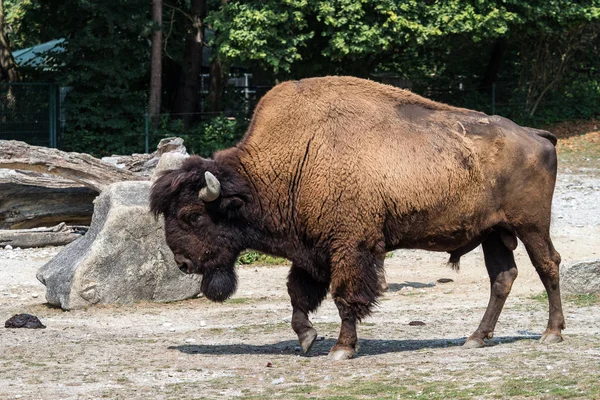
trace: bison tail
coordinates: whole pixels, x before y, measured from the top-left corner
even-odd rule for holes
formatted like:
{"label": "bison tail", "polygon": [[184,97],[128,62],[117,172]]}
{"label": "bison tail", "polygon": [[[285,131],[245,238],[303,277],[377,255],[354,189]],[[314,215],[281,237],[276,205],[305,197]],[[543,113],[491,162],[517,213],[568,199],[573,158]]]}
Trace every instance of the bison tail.
{"label": "bison tail", "polygon": [[526,127],[524,128],[531,133],[535,134],[548,140],[555,146],[556,146],[557,142],[557,137],[553,134],[550,132],[543,130],[534,128]]}
{"label": "bison tail", "polygon": [[557,142],[557,137],[553,134],[547,131],[539,130],[535,133],[542,137],[548,140],[555,146],[556,146]]}

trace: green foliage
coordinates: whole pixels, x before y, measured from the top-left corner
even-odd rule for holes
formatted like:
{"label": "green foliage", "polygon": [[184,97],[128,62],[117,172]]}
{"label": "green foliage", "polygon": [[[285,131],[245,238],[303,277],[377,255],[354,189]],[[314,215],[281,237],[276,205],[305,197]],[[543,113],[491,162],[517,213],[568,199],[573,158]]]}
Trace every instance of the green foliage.
{"label": "green foliage", "polygon": [[[299,58],[298,47],[304,46],[311,33],[301,33],[306,26],[306,22],[303,12],[308,2],[304,0],[290,0],[283,2],[271,2],[265,3],[260,1],[248,2],[232,2],[213,13],[206,21],[212,25],[214,29],[222,34],[215,36],[215,43],[219,48],[219,53],[223,59],[244,64],[249,61],[258,61],[264,66],[268,66],[277,72],[281,69],[285,71],[289,70],[291,64]],[[284,27],[288,27],[290,33],[296,33],[283,35],[281,31]]]}
{"label": "green foliage", "polygon": [[34,22],[27,24],[26,18],[28,11],[35,7],[33,0],[4,0],[5,20],[6,24],[12,28],[8,32],[9,40],[11,44],[11,50],[16,50],[32,46],[38,44],[36,41],[40,34],[40,24]]}
{"label": "green foliage", "polygon": [[143,141],[143,118],[147,95],[149,60],[149,44],[148,39],[151,29],[149,10],[145,1],[140,0],[93,2],[82,0],[42,0],[38,2],[27,2],[21,3],[26,12],[20,26],[30,33],[31,26],[40,28],[40,41],[63,38],[65,51],[56,55],[56,63],[61,66],[55,71],[40,71],[36,79],[56,81],[62,86],[71,88],[64,104],[64,111],[67,118],[61,146],[68,150],[86,152],[101,155],[139,152]]}
{"label": "green foliage", "polygon": [[285,264],[286,260],[283,258],[270,256],[270,255],[263,254],[253,250],[249,250],[244,252],[238,257],[237,264],[246,265],[258,264],[265,265],[278,265]]}
{"label": "green foliage", "polygon": [[158,131],[152,134],[153,139],[152,146],[154,148],[161,138],[175,136],[183,138],[188,152],[205,157],[211,156],[215,151],[230,147],[236,144],[243,136],[247,127],[247,121],[243,118],[229,118],[221,115],[209,120],[199,122],[190,129],[185,132],[182,120],[173,119],[168,115],[163,115],[160,121]]}
{"label": "green foliage", "polygon": [[[302,74],[302,67],[318,73],[354,71],[366,76],[381,65],[403,59],[406,54],[421,46],[441,46],[438,51],[459,35],[474,44],[524,31],[538,34],[541,29],[560,30],[571,24],[598,21],[598,0],[586,5],[578,5],[566,0],[528,2],[515,0],[501,3],[489,1],[468,2],[461,0],[438,2],[379,0],[351,0],[317,1],[296,0],[276,1],[253,0],[249,1],[231,1],[211,14],[207,20],[218,33],[215,45],[223,59],[230,64],[256,61],[263,67],[281,76]],[[366,61],[355,67],[351,62]],[[308,64],[319,62],[317,68]]]}
{"label": "green foliage", "polygon": [[[413,91],[438,100],[491,113],[491,82],[495,82],[495,112],[527,125],[541,126],[563,120],[598,117],[600,95],[600,0],[577,2],[569,0],[477,0],[420,1],[372,0],[209,0],[206,26],[211,28],[206,39],[214,57],[219,57],[226,72],[242,67],[261,77],[261,85],[267,86],[281,80],[333,74],[351,75],[383,80],[387,77],[399,77],[409,81]],[[71,89],[65,103],[66,122],[62,144],[65,149],[88,152],[98,155],[139,152],[144,148],[144,117],[147,103],[150,59],[150,35],[155,27],[151,21],[149,2],[140,0],[92,2],[88,0],[4,0],[13,48],[20,48],[64,37],[66,51],[59,56],[59,68],[54,71],[26,71],[29,80],[54,81]],[[177,118],[163,118],[157,131],[152,133],[152,145],[163,136],[183,136],[190,151],[205,155],[232,145],[243,136],[252,107],[246,100],[229,92],[224,107],[237,115],[235,120],[219,117],[212,120],[200,119],[186,132]],[[189,18],[190,1],[174,0],[164,4],[163,27],[164,38],[163,113],[170,114],[179,85],[186,35],[194,29]],[[499,43],[504,46],[495,65],[492,60]]]}

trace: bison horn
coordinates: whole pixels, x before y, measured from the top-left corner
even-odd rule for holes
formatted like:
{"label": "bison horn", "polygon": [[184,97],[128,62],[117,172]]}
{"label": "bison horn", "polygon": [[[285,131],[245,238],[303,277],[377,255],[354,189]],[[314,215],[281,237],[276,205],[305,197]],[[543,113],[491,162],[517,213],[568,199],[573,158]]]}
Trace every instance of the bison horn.
{"label": "bison horn", "polygon": [[206,186],[201,189],[199,193],[199,199],[205,202],[211,202],[217,199],[220,195],[220,190],[221,186],[219,181],[213,174],[206,170],[205,174]]}

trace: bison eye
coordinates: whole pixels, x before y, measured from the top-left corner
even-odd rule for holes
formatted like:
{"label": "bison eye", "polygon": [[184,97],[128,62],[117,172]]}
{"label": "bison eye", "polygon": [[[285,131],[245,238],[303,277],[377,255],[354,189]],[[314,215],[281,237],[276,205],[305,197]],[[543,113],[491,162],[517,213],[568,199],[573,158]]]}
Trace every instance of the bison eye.
{"label": "bison eye", "polygon": [[186,219],[189,224],[194,224],[198,222],[201,219],[202,215],[201,213],[191,213],[193,214],[189,214]]}

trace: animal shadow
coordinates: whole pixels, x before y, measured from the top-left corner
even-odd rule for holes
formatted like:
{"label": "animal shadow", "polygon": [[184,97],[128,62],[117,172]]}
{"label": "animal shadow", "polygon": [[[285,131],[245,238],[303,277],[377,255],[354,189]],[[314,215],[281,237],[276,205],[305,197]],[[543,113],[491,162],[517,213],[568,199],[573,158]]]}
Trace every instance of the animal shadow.
{"label": "animal shadow", "polygon": [[[203,344],[168,346],[169,350],[176,350],[186,354],[219,355],[235,355],[248,354],[283,355],[302,354],[296,339],[280,342],[260,345],[242,344]],[[361,339],[358,357],[427,349],[442,349],[462,346],[467,338],[446,339],[400,340]],[[521,336],[514,336],[498,337],[488,341],[486,347],[508,344],[522,340],[533,340],[538,339],[542,336],[528,334]],[[335,343],[335,339],[326,339],[315,343],[310,353],[306,357],[322,356],[327,355],[330,349]]]}
{"label": "animal shadow", "polygon": [[432,282],[430,283],[412,282],[406,281],[402,283],[388,283],[389,287],[388,291],[391,292],[396,292],[408,287],[414,288],[417,289],[426,288],[430,288],[436,286],[436,284]]}

